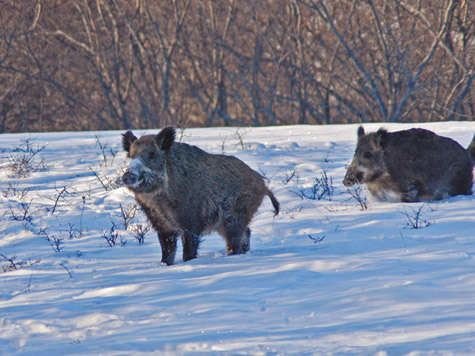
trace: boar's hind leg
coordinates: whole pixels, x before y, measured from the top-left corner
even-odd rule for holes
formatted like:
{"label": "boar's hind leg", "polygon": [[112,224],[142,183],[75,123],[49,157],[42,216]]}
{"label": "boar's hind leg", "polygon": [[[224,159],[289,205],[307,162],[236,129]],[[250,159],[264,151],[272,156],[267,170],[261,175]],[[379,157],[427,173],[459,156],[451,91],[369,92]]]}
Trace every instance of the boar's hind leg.
{"label": "boar's hind leg", "polygon": [[183,260],[186,261],[193,259],[197,257],[197,253],[200,241],[200,235],[198,234],[187,231],[185,231],[182,236],[183,254]]}
{"label": "boar's hind leg", "polygon": [[449,193],[451,196],[460,195],[472,195],[472,175],[470,169],[466,169],[465,171],[459,172],[454,177],[450,183],[450,188]]}
{"label": "boar's hind leg", "polygon": [[250,249],[250,240],[251,232],[250,228],[247,228],[244,235],[244,240],[243,238],[241,246],[242,250],[242,253],[248,252]]}
{"label": "boar's hind leg", "polygon": [[158,235],[162,251],[162,258],[161,262],[169,265],[173,264],[175,258],[177,243],[177,234],[166,232],[162,232],[157,234]]}
{"label": "boar's hind leg", "polygon": [[244,224],[234,221],[230,223],[224,225],[224,237],[226,242],[227,248],[227,254],[229,255],[246,253],[250,247],[250,229],[246,225],[248,224]]}

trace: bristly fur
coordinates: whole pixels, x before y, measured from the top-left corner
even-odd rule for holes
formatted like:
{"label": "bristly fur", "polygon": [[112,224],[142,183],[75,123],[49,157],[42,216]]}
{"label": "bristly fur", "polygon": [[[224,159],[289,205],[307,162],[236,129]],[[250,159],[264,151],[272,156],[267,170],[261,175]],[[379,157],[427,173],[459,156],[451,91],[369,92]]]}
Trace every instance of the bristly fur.
{"label": "bristly fur", "polygon": [[196,258],[201,236],[215,230],[222,235],[226,243],[228,254],[238,254],[248,252],[250,245],[250,230],[248,226],[266,194],[270,198],[277,215],[279,211],[279,202],[265,184],[262,176],[237,158],[230,156],[210,154],[194,146],[182,143],[175,142],[175,129],[167,126],[157,135],[147,135],[137,139],[128,131],[123,138],[123,146],[133,160],[123,177],[124,184],[135,193],[136,199],[140,204],[158,235],[162,249],[162,262],[171,265],[175,258],[177,240],[180,235],[183,246],[183,257],[185,261]]}
{"label": "bristly fur", "polygon": [[[389,133],[383,128],[374,133],[365,134],[364,129],[360,126],[357,132],[358,141],[353,160],[348,169],[343,182],[345,186],[351,186],[356,183],[365,184],[373,197],[383,202],[390,196],[392,201],[397,195],[400,201],[410,202],[432,200],[438,200],[456,195],[471,195],[473,162],[468,151],[449,138],[439,136],[430,131],[422,129],[413,129]],[[475,137],[472,145],[475,151]]]}

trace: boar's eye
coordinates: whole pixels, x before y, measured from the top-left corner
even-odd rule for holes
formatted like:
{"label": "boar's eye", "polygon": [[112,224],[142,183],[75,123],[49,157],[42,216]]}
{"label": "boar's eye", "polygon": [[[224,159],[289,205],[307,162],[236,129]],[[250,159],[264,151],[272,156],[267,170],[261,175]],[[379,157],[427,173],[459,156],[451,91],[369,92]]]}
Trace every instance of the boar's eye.
{"label": "boar's eye", "polygon": [[155,155],[155,152],[151,151],[150,153],[149,151],[149,159],[154,159]]}
{"label": "boar's eye", "polygon": [[363,154],[363,158],[367,159],[371,159],[372,157],[372,153],[369,151],[364,151]]}

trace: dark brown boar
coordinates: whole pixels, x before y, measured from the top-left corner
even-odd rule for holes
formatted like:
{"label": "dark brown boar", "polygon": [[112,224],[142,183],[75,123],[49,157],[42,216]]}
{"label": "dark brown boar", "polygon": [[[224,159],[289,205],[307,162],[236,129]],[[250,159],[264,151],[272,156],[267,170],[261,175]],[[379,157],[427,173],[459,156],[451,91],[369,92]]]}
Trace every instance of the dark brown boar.
{"label": "dark brown boar", "polygon": [[162,250],[162,263],[170,265],[174,262],[178,236],[181,236],[184,262],[196,258],[201,236],[212,231],[217,231],[225,240],[228,254],[239,254],[247,252],[250,246],[250,230],[248,226],[266,194],[269,197],[278,215],[279,203],[264,183],[263,177],[238,159],[232,156],[210,154],[197,147],[182,143],[175,142],[175,129],[171,127],[163,128],[157,135],[145,135],[139,139],[129,130],[123,136],[123,147],[132,160],[122,179],[125,186],[135,193],[136,200],[139,202],[158,235]]}
{"label": "dark brown boar", "polygon": [[357,134],[358,140],[354,156],[342,184],[349,187],[356,183],[365,184],[373,197],[380,201],[397,201],[410,202],[434,200],[438,200],[457,195],[470,195],[472,184],[472,170],[473,164],[469,153],[455,141],[449,138],[439,136],[430,131],[422,129],[413,129],[389,133],[383,128],[374,133],[365,134],[363,127],[359,127]]}

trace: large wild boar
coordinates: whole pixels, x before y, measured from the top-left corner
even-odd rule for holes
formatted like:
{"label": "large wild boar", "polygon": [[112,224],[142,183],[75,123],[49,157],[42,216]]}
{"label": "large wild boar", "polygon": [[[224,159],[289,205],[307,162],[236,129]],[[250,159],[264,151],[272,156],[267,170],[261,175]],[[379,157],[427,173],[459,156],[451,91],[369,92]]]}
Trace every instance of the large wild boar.
{"label": "large wild boar", "polygon": [[472,184],[472,171],[473,163],[469,152],[452,139],[439,136],[430,131],[423,129],[413,129],[389,133],[385,129],[380,129],[376,132],[365,134],[364,128],[360,126],[357,132],[358,139],[354,156],[342,184],[349,187],[356,183],[365,184],[373,197],[380,201],[398,201],[409,202],[438,200],[457,195],[470,195]]}
{"label": "large wild boar", "polygon": [[196,258],[201,236],[216,230],[225,240],[228,254],[239,254],[247,252],[250,246],[250,230],[248,226],[266,194],[269,197],[277,215],[279,211],[279,203],[264,182],[263,177],[237,158],[230,156],[210,154],[197,147],[182,143],[175,142],[175,129],[167,126],[156,135],[146,135],[138,139],[130,130],[123,134],[123,148],[132,160],[122,179],[125,186],[135,193],[136,199],[143,209],[158,235],[162,250],[162,263],[173,264],[175,258],[178,236],[181,236],[184,262]]}

